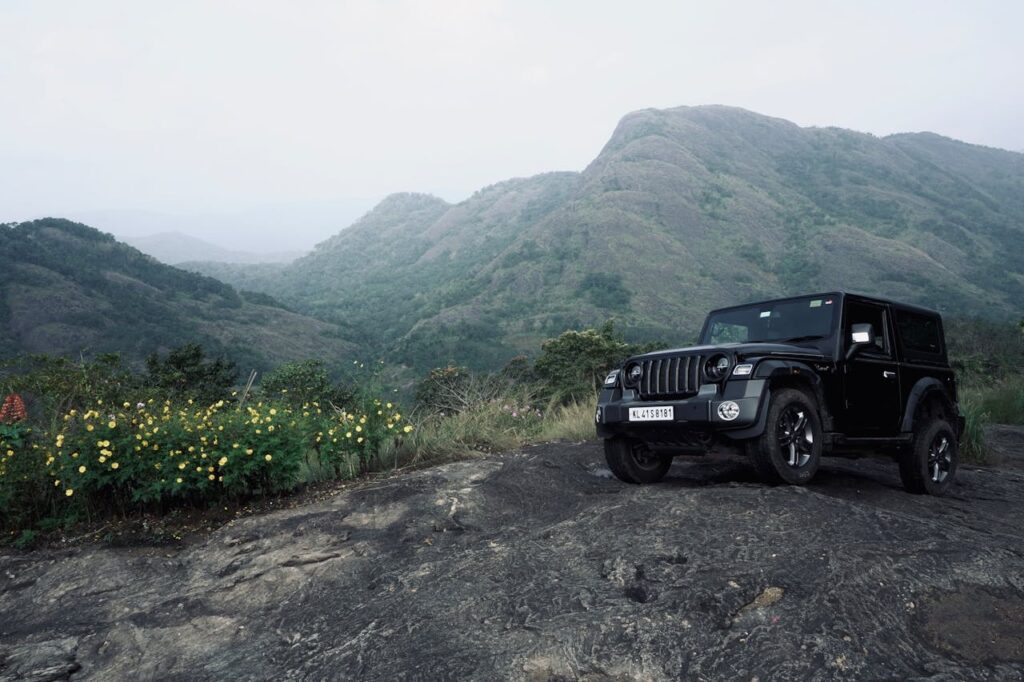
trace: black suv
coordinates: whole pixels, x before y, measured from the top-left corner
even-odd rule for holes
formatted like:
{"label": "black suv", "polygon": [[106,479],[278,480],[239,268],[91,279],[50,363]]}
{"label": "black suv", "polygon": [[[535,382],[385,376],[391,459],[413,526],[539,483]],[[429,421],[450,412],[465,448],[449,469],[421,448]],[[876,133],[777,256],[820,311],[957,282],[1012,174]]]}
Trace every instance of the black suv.
{"label": "black suv", "polygon": [[610,469],[621,480],[632,483],[655,483],[667,473],[674,454],[703,454],[716,445],[734,445],[748,453],[761,476],[769,481],[803,485],[813,478],[823,454],[855,456],[871,451],[887,451],[897,458],[904,487],[914,493],[943,494],[951,484],[957,468],[958,444],[965,420],[960,416],[954,375],[948,364],[940,314],[928,309],[860,295],[832,292],[719,309],[708,314],[697,346],[653,352],[631,358],[605,378],[595,417]]}

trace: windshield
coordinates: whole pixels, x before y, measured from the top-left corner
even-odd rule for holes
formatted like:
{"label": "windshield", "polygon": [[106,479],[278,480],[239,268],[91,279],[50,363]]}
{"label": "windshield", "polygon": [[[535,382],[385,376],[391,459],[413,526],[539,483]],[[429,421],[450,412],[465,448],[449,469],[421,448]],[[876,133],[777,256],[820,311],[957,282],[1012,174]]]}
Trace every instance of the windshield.
{"label": "windshield", "polygon": [[834,317],[839,306],[838,297],[828,295],[766,302],[710,313],[700,343],[713,345],[729,343],[766,342],[792,342],[811,341],[829,337],[832,333]]}

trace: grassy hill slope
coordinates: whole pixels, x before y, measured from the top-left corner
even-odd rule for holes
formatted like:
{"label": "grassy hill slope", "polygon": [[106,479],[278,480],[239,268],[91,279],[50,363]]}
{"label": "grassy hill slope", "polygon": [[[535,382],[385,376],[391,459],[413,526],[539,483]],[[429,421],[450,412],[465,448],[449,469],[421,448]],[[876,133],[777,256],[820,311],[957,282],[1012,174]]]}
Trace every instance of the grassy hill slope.
{"label": "grassy hill slope", "polygon": [[335,326],[283,309],[266,295],[241,293],[217,280],[167,266],[97,230],[65,220],[48,219],[0,227],[0,357],[24,353],[47,353],[69,355],[122,352],[128,360],[138,362],[147,354],[196,340],[215,353],[225,353],[245,366],[262,368],[295,358],[320,357],[337,363],[351,357],[354,346],[341,338]]}

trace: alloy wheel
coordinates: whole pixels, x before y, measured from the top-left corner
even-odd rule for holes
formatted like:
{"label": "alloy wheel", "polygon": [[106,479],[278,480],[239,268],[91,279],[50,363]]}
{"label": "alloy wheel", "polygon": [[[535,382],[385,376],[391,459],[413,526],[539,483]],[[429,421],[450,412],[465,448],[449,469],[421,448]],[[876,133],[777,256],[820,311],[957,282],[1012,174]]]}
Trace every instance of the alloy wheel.
{"label": "alloy wheel", "polygon": [[802,407],[795,405],[790,405],[781,412],[778,424],[778,442],[783,456],[787,458],[787,464],[794,469],[798,469],[806,465],[811,459],[814,444],[813,428]]}
{"label": "alloy wheel", "polygon": [[928,471],[932,481],[938,483],[942,483],[948,476],[952,467],[952,453],[949,440],[947,436],[940,432],[933,440],[929,448],[927,461]]}

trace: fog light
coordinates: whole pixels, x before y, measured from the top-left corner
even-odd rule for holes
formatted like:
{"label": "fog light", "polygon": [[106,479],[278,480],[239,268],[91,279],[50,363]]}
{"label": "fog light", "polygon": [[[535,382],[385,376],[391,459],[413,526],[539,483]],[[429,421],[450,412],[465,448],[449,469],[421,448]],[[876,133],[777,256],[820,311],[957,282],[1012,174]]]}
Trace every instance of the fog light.
{"label": "fog light", "polygon": [[718,416],[725,421],[731,421],[736,419],[740,413],[740,407],[735,401],[726,401],[719,404],[717,410]]}
{"label": "fog light", "polygon": [[600,424],[602,421],[602,415],[603,411],[602,407],[598,406],[596,410],[595,415],[595,423]]}

